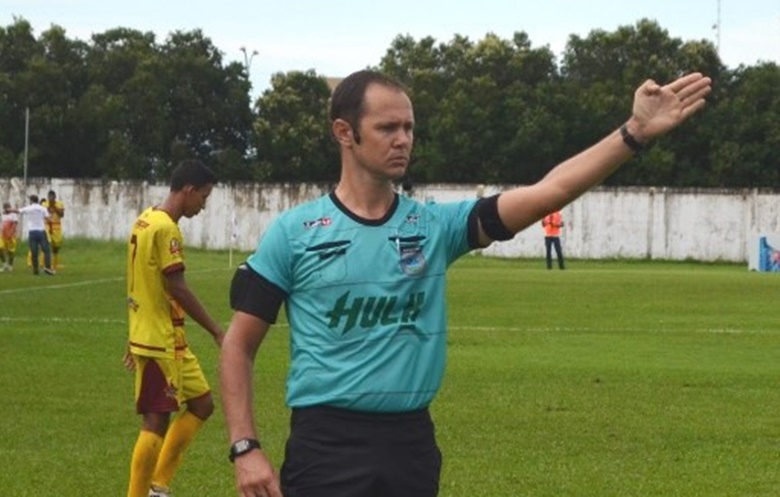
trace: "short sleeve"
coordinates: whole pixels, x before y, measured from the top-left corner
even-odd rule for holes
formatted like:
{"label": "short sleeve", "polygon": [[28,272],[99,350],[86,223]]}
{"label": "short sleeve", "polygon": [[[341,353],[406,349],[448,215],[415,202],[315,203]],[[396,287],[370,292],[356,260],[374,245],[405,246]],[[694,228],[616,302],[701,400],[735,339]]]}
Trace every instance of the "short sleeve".
{"label": "short sleeve", "polygon": [[160,262],[160,266],[163,273],[168,274],[185,269],[184,265],[183,242],[181,233],[177,225],[173,223],[166,223],[160,227],[155,234],[154,241],[155,245],[154,249]]}
{"label": "short sleeve", "polygon": [[292,293],[292,253],[290,241],[284,228],[283,216],[276,219],[270,226],[258,243],[257,249],[248,259],[247,264],[257,273],[287,293]]}
{"label": "short sleeve", "polygon": [[458,202],[436,203],[427,204],[427,208],[435,214],[439,221],[446,237],[447,257],[447,265],[451,264],[458,258],[476,247],[475,233],[476,225],[476,217],[472,215],[477,199]]}

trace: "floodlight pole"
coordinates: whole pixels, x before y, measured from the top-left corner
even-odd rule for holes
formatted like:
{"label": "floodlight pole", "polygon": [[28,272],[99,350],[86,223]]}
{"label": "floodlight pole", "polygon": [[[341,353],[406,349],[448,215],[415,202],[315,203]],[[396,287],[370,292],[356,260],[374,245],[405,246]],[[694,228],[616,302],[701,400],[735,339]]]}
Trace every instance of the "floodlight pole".
{"label": "floodlight pole", "polygon": [[249,77],[252,61],[255,56],[258,55],[258,50],[253,50],[249,55],[245,46],[241,46],[240,49],[244,56],[245,67],[248,78]]}
{"label": "floodlight pole", "polygon": [[716,31],[716,52],[720,57],[721,37],[721,0],[717,0],[717,18],[715,27]]}

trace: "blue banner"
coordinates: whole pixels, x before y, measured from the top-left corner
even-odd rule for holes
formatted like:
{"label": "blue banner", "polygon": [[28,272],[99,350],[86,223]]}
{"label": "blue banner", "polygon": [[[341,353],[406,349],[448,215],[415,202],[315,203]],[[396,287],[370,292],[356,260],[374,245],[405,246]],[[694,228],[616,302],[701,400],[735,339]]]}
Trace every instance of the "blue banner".
{"label": "blue banner", "polygon": [[758,271],[763,272],[780,272],[780,250],[776,249],[769,244],[766,235],[759,238],[759,258]]}

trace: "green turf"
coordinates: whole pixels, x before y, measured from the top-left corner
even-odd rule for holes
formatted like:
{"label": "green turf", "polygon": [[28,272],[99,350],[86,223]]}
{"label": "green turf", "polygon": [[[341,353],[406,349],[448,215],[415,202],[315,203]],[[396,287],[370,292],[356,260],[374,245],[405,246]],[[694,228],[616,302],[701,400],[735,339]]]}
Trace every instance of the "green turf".
{"label": "green turf", "polygon": [[[542,260],[509,261],[468,256],[454,265],[449,276],[450,333],[449,364],[442,391],[432,408],[444,457],[441,497],[592,496],[780,496],[780,413],[777,308],[779,275],[750,273],[741,265],[570,260],[568,271],[547,271]],[[124,298],[124,246],[69,239],[63,253],[64,268],[54,277],[32,276],[20,259],[13,273],[0,273],[0,496],[117,496],[125,493],[130,455],[140,421],[132,408],[132,378],[120,365],[126,337]],[[234,496],[232,468],[227,459],[224,421],[219,409],[194,443],[173,485],[177,497]],[[264,444],[278,466],[288,423],[282,392],[287,360],[287,329],[282,321],[264,343],[256,366],[257,410]],[[226,252],[188,251],[187,280],[220,322],[228,323],[227,291],[231,275]],[[216,373],[217,350],[206,334],[190,323],[189,336],[220,401]]]}

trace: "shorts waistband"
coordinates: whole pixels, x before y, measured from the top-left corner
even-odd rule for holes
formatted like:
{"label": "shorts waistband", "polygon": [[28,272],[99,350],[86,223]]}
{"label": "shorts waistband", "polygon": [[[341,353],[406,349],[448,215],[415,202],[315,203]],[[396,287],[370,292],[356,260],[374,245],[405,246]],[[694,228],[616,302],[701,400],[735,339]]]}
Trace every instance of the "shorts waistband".
{"label": "shorts waistband", "polygon": [[328,406],[321,406],[297,407],[292,408],[292,417],[322,416],[329,418],[336,418],[358,422],[373,422],[378,423],[389,422],[393,423],[404,422],[411,422],[431,419],[430,418],[429,408],[425,408],[417,410],[400,412],[382,412],[360,411]]}

